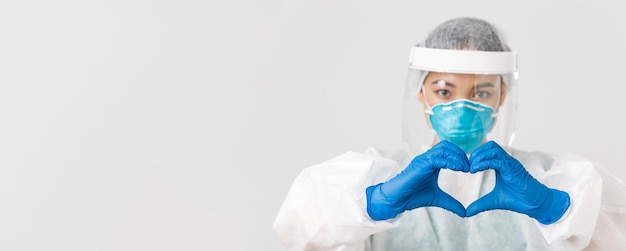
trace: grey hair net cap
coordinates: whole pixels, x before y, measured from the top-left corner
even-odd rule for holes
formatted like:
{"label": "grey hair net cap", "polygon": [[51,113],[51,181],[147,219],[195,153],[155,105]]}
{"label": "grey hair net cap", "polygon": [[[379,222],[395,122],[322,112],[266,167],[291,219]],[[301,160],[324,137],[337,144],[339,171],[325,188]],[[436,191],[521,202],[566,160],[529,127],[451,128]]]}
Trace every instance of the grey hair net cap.
{"label": "grey hair net cap", "polygon": [[504,43],[502,35],[495,26],[486,21],[477,18],[465,17],[459,17],[447,21],[441,24],[434,29],[423,42],[417,45],[421,47],[440,49],[469,50],[484,51],[510,51],[510,48]]}

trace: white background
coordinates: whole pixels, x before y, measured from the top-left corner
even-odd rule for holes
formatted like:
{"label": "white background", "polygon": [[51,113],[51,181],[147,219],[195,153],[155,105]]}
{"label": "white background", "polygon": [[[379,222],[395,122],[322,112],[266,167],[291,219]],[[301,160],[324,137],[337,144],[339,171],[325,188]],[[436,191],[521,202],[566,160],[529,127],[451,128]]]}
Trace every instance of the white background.
{"label": "white background", "polygon": [[400,106],[410,46],[423,39],[434,26],[452,17],[471,16],[485,19],[504,29],[510,44],[520,54],[520,97],[516,146],[522,149],[562,153],[567,151],[582,155],[602,165],[622,179],[626,179],[624,163],[625,121],[624,117],[626,38],[626,16],[621,5],[597,1],[516,1],[385,1],[327,0],[289,1],[270,0],[216,1],[2,1],[0,11],[0,250],[285,250],[270,227],[293,179],[301,169],[348,151],[361,151],[370,146],[392,150],[400,145]]}

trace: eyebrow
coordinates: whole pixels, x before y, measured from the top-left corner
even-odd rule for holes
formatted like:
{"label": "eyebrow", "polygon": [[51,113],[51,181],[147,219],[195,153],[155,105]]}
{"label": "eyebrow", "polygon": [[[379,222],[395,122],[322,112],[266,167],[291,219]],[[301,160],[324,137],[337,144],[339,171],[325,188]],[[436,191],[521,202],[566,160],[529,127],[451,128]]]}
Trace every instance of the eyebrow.
{"label": "eyebrow", "polygon": [[491,87],[491,88],[495,87],[495,85],[491,83],[487,82],[485,83],[481,83],[476,85],[476,88]]}
{"label": "eyebrow", "polygon": [[[487,82],[483,83],[477,84],[475,88],[485,88],[490,87],[492,88],[496,86],[492,83]],[[445,86],[450,86],[448,87],[456,88],[455,84],[448,82],[444,80]],[[439,85],[439,81],[441,81],[442,80],[438,80],[434,81],[430,84]]]}
{"label": "eyebrow", "polygon": [[456,87],[454,84],[444,80],[436,80],[434,81],[430,84],[438,85],[439,87],[439,82],[442,81],[446,84],[445,85],[453,88],[457,88]]}

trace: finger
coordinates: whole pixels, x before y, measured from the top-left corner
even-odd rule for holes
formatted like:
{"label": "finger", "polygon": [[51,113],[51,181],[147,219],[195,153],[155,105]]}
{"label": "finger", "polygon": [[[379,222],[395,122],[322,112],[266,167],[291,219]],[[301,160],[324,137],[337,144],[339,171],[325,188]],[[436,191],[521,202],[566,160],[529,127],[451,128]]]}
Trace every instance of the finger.
{"label": "finger", "polygon": [[437,149],[442,148],[440,149],[445,149],[447,153],[452,153],[458,156],[465,156],[466,159],[466,154],[461,148],[454,144],[448,141],[444,140],[442,140],[436,145],[435,146]]}
{"label": "finger", "polygon": [[466,213],[466,211],[463,205],[457,200],[448,194],[444,192],[441,190],[439,190],[436,197],[432,204],[432,206],[434,206],[442,208],[452,212],[456,214],[460,217],[465,217]]}
{"label": "finger", "polygon": [[494,193],[490,193],[486,195],[485,195],[469,205],[467,208],[466,213],[466,217],[470,217],[482,212],[490,210],[499,209],[501,208],[500,204],[497,197]]}
{"label": "finger", "polygon": [[406,204],[404,205],[404,209],[407,210],[411,210],[413,209],[432,205],[436,197],[436,193],[432,188],[428,190],[416,193],[414,193],[406,200]]}
{"label": "finger", "polygon": [[482,171],[489,169],[492,169],[498,171],[502,173],[506,173],[510,172],[510,161],[506,160],[494,159],[496,160],[486,160],[481,162],[473,163],[470,167],[470,173],[474,173]]}
{"label": "finger", "polygon": [[467,155],[464,150],[461,149],[461,148],[454,144],[447,141],[446,142],[446,148],[450,153],[451,155],[447,157],[454,157],[453,159],[461,164],[462,169],[458,169],[457,171],[469,172],[470,163],[468,159]]}
{"label": "finger", "polygon": [[433,148],[429,155],[430,158],[441,159],[447,159],[456,164],[452,165],[441,166],[437,166],[437,168],[443,168],[445,167],[452,170],[458,171],[469,172],[469,162],[466,155],[464,151],[455,145],[447,141],[441,141]]}
{"label": "finger", "polygon": [[429,159],[432,168],[441,169],[448,169],[456,171],[462,171],[464,172],[469,171],[469,164],[467,163],[461,158],[450,156],[452,157],[446,158],[433,158]]}
{"label": "finger", "polygon": [[465,217],[465,209],[463,205],[451,196],[439,189],[440,188],[429,189],[429,190],[414,194],[406,200],[406,204],[404,206],[404,210],[411,210],[417,208],[429,206],[433,206],[442,208],[452,212],[456,214],[461,217]]}
{"label": "finger", "polygon": [[[498,145],[494,141],[490,141],[485,143],[482,148],[477,151],[473,152],[469,159],[470,165],[470,173],[474,173],[476,172],[483,171],[489,168],[494,169],[498,169],[501,167],[505,167],[507,166],[504,162],[508,161],[510,156]],[[490,162],[493,161],[499,161],[504,163],[496,164],[492,163],[486,164],[481,164],[479,163]]]}
{"label": "finger", "polygon": [[470,165],[476,162],[480,162],[485,160],[488,159],[492,159],[498,156],[498,152],[502,150],[498,144],[493,141],[489,141],[484,144],[480,146],[471,153],[469,159]]}
{"label": "finger", "polygon": [[487,161],[483,162],[480,162],[470,165],[470,169],[469,172],[473,174],[474,173],[480,172],[485,170],[490,169],[489,164],[489,162],[485,162]]}

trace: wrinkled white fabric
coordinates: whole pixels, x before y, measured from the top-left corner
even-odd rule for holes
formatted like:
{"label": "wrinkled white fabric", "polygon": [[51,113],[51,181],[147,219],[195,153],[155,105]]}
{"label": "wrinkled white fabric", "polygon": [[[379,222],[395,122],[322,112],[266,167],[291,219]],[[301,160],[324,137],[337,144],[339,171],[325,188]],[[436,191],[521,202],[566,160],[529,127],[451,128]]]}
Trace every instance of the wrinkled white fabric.
{"label": "wrinkled white fabric", "polygon": [[[411,158],[405,155],[398,155],[388,158],[382,156],[373,148],[364,153],[349,152],[327,161],[304,169],[294,181],[274,222],[274,228],[289,250],[606,250],[618,250],[626,247],[626,186],[600,167],[576,155],[568,154],[557,156],[539,152],[526,152],[508,148],[509,153],[520,161],[535,178],[547,186],[568,192],[571,199],[571,207],[559,221],[550,225],[544,225],[525,215],[505,210],[495,210],[484,212],[469,218],[461,218],[446,210],[434,207],[425,207],[405,212],[395,219],[384,221],[372,221],[366,213],[365,189],[369,186],[387,181],[401,171]],[[466,206],[492,190],[495,184],[495,177],[492,170],[474,174],[441,170],[439,181],[439,186]]]}
{"label": "wrinkled white fabric", "polygon": [[365,205],[365,189],[372,184],[376,184],[386,181],[394,176],[401,170],[394,160],[352,152],[348,152],[338,157],[305,169],[300,173],[294,182],[279,212],[274,224],[275,229],[288,246],[289,250],[363,250],[363,241],[371,234],[389,229],[396,225],[394,221],[372,221],[367,215]]}

